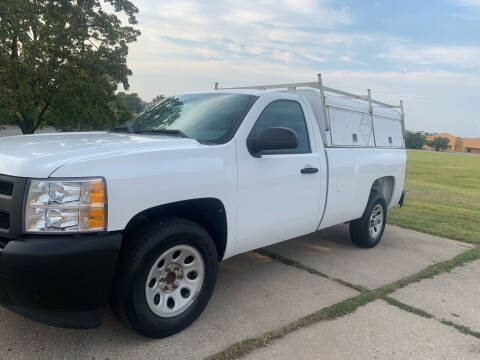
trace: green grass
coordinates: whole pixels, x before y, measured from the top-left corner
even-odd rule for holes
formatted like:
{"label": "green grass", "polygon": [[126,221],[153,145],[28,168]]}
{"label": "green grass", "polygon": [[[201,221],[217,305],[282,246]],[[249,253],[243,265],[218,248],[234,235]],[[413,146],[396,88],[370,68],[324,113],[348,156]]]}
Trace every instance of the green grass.
{"label": "green grass", "polygon": [[461,332],[467,335],[470,335],[480,339],[480,332],[477,332],[473,330],[468,327],[461,325],[455,323],[447,320],[441,320],[441,321],[443,324],[451,326],[455,328]]}
{"label": "green grass", "polygon": [[387,296],[386,295],[383,299],[391,305],[395,306],[409,312],[425,318],[433,318],[435,317],[431,314],[423,310],[424,309],[417,308],[401,302],[391,297]]}
{"label": "green grass", "polygon": [[395,208],[389,211],[389,223],[423,232],[476,244],[480,244],[480,156],[471,156],[467,155],[417,151],[408,151],[407,152],[408,160],[408,166],[406,190],[407,194],[403,208]]}
{"label": "green grass", "polygon": [[302,264],[298,261],[292,260],[277,254],[269,251],[265,249],[261,249],[256,251],[259,254],[280,262],[286,265],[295,267],[301,270],[307,271],[308,272],[328,279],[339,283],[345,286],[360,292],[367,291],[367,289],[338,278],[333,278],[309,266]]}

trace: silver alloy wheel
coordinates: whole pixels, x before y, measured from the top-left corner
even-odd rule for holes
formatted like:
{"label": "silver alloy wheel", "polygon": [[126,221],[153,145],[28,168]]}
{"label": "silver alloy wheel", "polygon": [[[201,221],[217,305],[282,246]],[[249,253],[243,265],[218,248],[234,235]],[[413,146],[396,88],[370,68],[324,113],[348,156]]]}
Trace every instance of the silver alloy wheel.
{"label": "silver alloy wheel", "polygon": [[146,281],[145,290],[147,304],[152,312],[161,317],[173,317],[183,312],[192,305],[200,292],[204,281],[205,271],[204,261],[199,251],[190,245],[177,245],[165,251],[154,263],[150,270]]}
{"label": "silver alloy wheel", "polygon": [[381,231],[383,226],[384,216],[384,212],[383,208],[380,204],[376,204],[372,211],[370,218],[369,225],[369,227],[370,235],[372,239],[376,239],[379,235]]}

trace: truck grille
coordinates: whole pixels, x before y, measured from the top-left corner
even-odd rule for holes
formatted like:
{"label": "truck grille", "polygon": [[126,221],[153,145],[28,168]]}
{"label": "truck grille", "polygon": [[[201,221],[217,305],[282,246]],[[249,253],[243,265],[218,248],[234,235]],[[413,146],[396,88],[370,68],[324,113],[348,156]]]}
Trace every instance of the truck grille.
{"label": "truck grille", "polygon": [[0,180],[0,195],[9,196],[11,196],[13,192],[13,183],[5,182],[1,182]]}
{"label": "truck grille", "polygon": [[22,230],[22,216],[24,192],[26,187],[27,179],[25,178],[9,176],[0,174],[0,242],[6,243],[10,240],[18,238],[21,234]]}
{"label": "truck grille", "polygon": [[10,216],[8,213],[0,212],[0,228],[6,230],[8,230],[10,227]]}

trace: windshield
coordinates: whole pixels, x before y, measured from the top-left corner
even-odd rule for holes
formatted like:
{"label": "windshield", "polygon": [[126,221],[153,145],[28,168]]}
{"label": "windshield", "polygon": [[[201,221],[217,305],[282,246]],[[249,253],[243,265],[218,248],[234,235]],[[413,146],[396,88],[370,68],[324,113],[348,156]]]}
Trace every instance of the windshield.
{"label": "windshield", "polygon": [[257,97],[251,95],[222,93],[208,93],[206,94],[190,94],[167,98],[155,104],[136,117],[125,124],[128,129],[136,133],[179,134],[204,142],[222,143],[228,141],[233,135],[246,113]]}

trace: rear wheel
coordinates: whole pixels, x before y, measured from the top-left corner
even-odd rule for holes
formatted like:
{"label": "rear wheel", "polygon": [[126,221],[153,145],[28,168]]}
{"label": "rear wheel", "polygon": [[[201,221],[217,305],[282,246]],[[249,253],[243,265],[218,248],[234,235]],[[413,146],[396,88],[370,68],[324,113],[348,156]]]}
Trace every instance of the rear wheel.
{"label": "rear wheel", "polygon": [[112,298],[112,307],[117,316],[129,327],[148,337],[159,338],[168,336],[183,330],[196,320],[207,304],[214,289],[217,275],[217,265],[218,259],[215,245],[209,234],[197,224],[187,220],[175,218],[168,218],[146,226],[135,239],[130,239],[123,249]]}
{"label": "rear wheel", "polygon": [[354,220],[350,222],[350,235],[352,242],[361,247],[366,248],[370,248],[375,247],[382,238],[386,224],[387,214],[387,209],[385,200],[382,195],[375,191],[372,191],[369,198],[366,208],[361,218]]}

